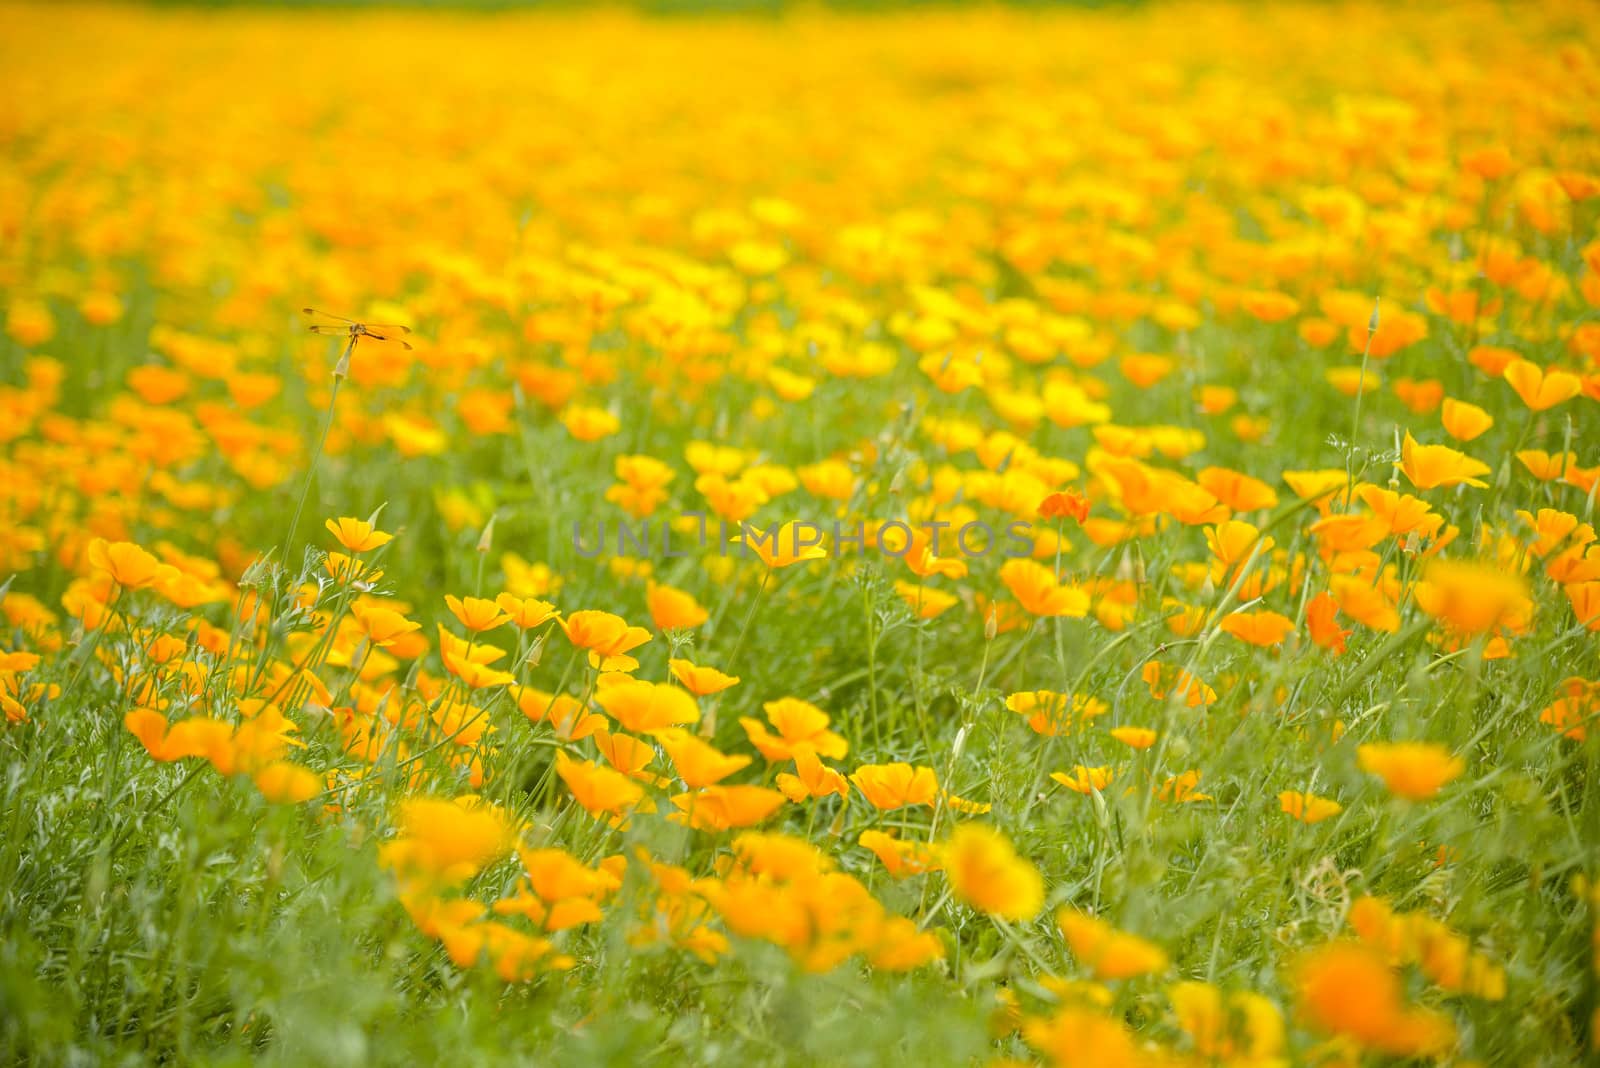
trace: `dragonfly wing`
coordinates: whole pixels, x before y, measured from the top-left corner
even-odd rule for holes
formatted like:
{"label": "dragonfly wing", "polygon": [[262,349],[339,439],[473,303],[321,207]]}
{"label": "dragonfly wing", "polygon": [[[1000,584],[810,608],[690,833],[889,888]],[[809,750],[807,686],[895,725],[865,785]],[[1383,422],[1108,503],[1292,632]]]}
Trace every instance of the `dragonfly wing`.
{"label": "dragonfly wing", "polygon": [[373,327],[368,327],[362,339],[375,345],[380,348],[388,348],[392,346],[411,351],[412,346],[401,338],[386,334],[375,332]]}
{"label": "dragonfly wing", "polygon": [[[337,330],[347,332],[349,327],[354,324],[353,320],[333,315],[310,308],[303,308],[302,313],[309,325],[314,329],[321,327],[337,328]],[[335,332],[334,329],[322,332]]]}

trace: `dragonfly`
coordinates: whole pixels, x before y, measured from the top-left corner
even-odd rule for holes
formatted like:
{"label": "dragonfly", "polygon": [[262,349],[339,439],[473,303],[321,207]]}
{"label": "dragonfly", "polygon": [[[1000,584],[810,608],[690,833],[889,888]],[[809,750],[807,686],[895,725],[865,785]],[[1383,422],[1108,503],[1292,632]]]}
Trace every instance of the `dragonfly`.
{"label": "dragonfly", "polygon": [[303,308],[302,313],[307,319],[309,332],[319,335],[349,337],[352,347],[357,340],[365,339],[397,345],[409,351],[413,346],[403,338],[411,333],[408,327],[397,324],[368,323],[333,315],[310,308]]}

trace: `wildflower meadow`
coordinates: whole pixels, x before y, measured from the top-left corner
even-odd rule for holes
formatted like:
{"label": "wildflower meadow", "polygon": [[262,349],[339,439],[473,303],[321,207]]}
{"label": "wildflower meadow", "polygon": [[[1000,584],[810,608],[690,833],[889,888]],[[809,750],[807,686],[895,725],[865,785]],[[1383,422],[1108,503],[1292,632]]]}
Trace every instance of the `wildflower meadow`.
{"label": "wildflower meadow", "polygon": [[572,5],[525,10],[5,3],[0,26],[0,1064],[1136,1066],[1580,1065],[1600,1046],[1600,19],[1593,4],[1197,3],[1104,6],[781,6],[750,12]]}

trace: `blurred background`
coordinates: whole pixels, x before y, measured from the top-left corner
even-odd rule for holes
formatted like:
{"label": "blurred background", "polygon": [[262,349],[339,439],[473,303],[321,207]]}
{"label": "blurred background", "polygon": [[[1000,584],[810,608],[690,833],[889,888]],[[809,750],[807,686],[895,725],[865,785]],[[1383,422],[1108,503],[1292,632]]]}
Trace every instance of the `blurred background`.
{"label": "blurred background", "polygon": [[935,10],[971,6],[993,6],[1042,9],[1059,8],[1117,9],[1144,6],[1143,0],[984,0],[980,3],[951,0],[935,3],[918,0],[617,0],[599,5],[581,0],[149,0],[158,6],[204,8],[389,8],[500,11],[567,10],[594,7],[637,11],[660,15],[709,13],[776,14],[799,9],[818,8],[842,11],[907,11],[921,9]]}

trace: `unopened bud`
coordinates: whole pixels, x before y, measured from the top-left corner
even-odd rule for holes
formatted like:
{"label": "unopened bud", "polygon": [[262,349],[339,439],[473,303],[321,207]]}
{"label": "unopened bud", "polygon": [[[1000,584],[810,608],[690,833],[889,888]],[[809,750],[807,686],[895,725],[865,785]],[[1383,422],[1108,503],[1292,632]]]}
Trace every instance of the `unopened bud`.
{"label": "unopened bud", "polygon": [[997,611],[995,607],[991,606],[984,627],[985,640],[992,642],[995,638],[998,632],[998,626]]}
{"label": "unopened bud", "polygon": [[1108,830],[1110,823],[1110,818],[1108,808],[1102,793],[1099,789],[1093,789],[1090,793],[1091,803],[1094,816],[1097,825],[1102,832]]}
{"label": "unopened bud", "polygon": [[1124,550],[1119,560],[1116,570],[1116,577],[1118,581],[1126,582],[1134,580],[1135,574],[1134,561],[1130,551]]}
{"label": "unopened bud", "polygon": [[496,519],[496,515],[492,515],[483,529],[476,546],[476,551],[480,554],[486,554],[490,551]]}
{"label": "unopened bud", "polygon": [[332,373],[336,379],[343,379],[349,376],[351,358],[358,338],[352,336],[336,364]]}
{"label": "unopened bud", "polygon": [[1369,319],[1368,332],[1372,334],[1376,333],[1379,327],[1380,319],[1380,312],[1379,305],[1382,298],[1375,298],[1374,308]]}

